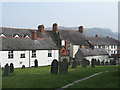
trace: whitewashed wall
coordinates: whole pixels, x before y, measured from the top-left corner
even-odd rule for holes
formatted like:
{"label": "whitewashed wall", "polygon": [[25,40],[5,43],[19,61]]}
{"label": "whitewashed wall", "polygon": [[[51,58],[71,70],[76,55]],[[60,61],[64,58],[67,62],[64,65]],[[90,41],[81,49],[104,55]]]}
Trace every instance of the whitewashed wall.
{"label": "whitewashed wall", "polygon": [[[25,51],[25,58],[20,58],[21,52],[22,51],[13,51],[14,55],[14,58],[12,59],[8,59],[8,51],[0,51],[0,62],[2,67],[4,67],[7,62],[10,66],[10,63],[13,63],[15,68],[21,68],[23,64],[24,65],[26,66],[24,67],[29,67],[29,65],[32,66],[34,66],[34,60],[37,59],[38,61],[38,66],[42,66],[51,65],[51,63],[53,60],[54,59],[60,60],[59,59],[59,54],[58,50],[52,50],[52,57],[48,57],[48,50],[37,50],[36,53],[36,58],[32,58],[32,51]],[[22,62],[22,64],[19,63]],[[30,65],[29,63],[30,60]]]}
{"label": "whitewashed wall", "polygon": [[109,57],[108,55],[102,55],[98,56],[90,56],[84,57],[88,60],[91,61],[92,59],[93,58],[97,60],[98,60],[99,58],[100,62],[104,60],[104,61],[108,61],[107,60],[109,61]]}

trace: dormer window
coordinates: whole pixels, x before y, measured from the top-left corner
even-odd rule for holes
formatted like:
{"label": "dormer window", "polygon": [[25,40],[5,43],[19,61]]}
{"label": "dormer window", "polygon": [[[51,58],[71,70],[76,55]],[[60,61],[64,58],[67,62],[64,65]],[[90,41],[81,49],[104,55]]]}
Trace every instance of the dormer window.
{"label": "dormer window", "polygon": [[7,37],[3,34],[0,34],[0,37]]}
{"label": "dormer window", "polygon": [[18,35],[13,36],[17,38],[20,36]]}
{"label": "dormer window", "polygon": [[25,38],[29,38],[28,34],[27,36],[26,34]]}
{"label": "dormer window", "polygon": [[24,38],[31,38],[27,35],[23,35]]}

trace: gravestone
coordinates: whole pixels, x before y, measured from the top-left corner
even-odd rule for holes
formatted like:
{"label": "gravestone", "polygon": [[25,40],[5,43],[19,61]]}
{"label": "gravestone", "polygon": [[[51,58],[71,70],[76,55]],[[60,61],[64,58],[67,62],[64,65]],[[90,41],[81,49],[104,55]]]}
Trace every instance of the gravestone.
{"label": "gravestone", "polygon": [[12,62],[10,65],[10,73],[13,73],[14,71],[14,66]]}
{"label": "gravestone", "polygon": [[77,68],[77,61],[75,59],[72,63],[72,68],[75,69]]}
{"label": "gravestone", "polygon": [[101,65],[104,65],[104,59],[101,63]]}
{"label": "gravestone", "polygon": [[99,58],[97,64],[98,62],[98,66],[100,66],[100,61]]}
{"label": "gravestone", "polygon": [[64,74],[68,72],[68,64],[67,59],[63,59],[65,60],[59,62],[59,74]]}
{"label": "gravestone", "polygon": [[68,71],[68,62],[66,58],[63,60],[63,62],[65,73],[69,72]]}
{"label": "gravestone", "polygon": [[6,64],[4,70],[4,76],[9,76],[9,66],[10,65]]}
{"label": "gravestone", "polygon": [[96,62],[94,58],[92,58],[91,63],[91,67],[95,67],[95,64]]}
{"label": "gravestone", "polygon": [[51,74],[58,74],[58,61],[55,59],[54,59],[51,65]]}
{"label": "gravestone", "polygon": [[86,67],[87,65],[87,60],[84,58],[82,61],[82,67]]}
{"label": "gravestone", "polygon": [[80,61],[77,60],[77,65],[80,65]]}
{"label": "gravestone", "polygon": [[38,66],[38,61],[39,60],[35,59],[34,64],[35,64],[35,68],[39,67]]}
{"label": "gravestone", "polygon": [[23,64],[21,69],[25,69],[25,64],[24,66]]}
{"label": "gravestone", "polygon": [[90,61],[89,60],[86,61],[88,66],[89,64],[90,66]]}
{"label": "gravestone", "polygon": [[109,65],[109,62],[107,61],[106,60],[105,65]]}

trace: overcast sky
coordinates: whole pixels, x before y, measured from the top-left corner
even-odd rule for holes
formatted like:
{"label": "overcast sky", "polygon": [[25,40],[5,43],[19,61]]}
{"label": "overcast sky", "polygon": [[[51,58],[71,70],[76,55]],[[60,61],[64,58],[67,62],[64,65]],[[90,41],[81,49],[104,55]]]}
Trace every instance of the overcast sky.
{"label": "overcast sky", "polygon": [[106,28],[110,28],[112,31],[117,32],[118,30],[118,3],[116,2],[2,2],[2,26],[7,27],[26,28],[38,28],[36,27],[40,24],[44,24],[46,28],[47,27],[51,27],[53,23],[58,23],[59,26],[67,26],[71,27],[73,26],[77,27],[81,25],[82,25],[87,28],[96,27]]}

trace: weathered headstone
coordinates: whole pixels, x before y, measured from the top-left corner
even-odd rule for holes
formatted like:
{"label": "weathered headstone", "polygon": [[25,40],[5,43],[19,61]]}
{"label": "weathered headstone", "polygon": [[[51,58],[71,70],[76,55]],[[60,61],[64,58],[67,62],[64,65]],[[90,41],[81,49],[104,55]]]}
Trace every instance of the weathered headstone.
{"label": "weathered headstone", "polygon": [[104,65],[104,59],[101,63],[101,65]]}
{"label": "weathered headstone", "polygon": [[55,59],[54,59],[51,65],[51,74],[58,74],[58,61]]}
{"label": "weathered headstone", "polygon": [[100,62],[99,58],[97,62],[98,64],[96,65],[100,66]]}
{"label": "weathered headstone", "polygon": [[68,62],[66,58],[63,60],[63,62],[65,73],[69,72],[68,71]]}
{"label": "weathered headstone", "polygon": [[77,68],[77,61],[75,59],[72,63],[72,68],[75,69]]}
{"label": "weathered headstone", "polygon": [[12,62],[10,65],[10,73],[13,73],[14,71],[14,66]]}
{"label": "weathered headstone", "polygon": [[68,72],[68,64],[67,59],[63,59],[65,60],[59,62],[59,74],[64,74]]}
{"label": "weathered headstone", "polygon": [[106,60],[105,65],[109,65],[109,62],[107,61]]}
{"label": "weathered headstone", "polygon": [[23,64],[21,69],[25,69],[25,64],[24,66]]}
{"label": "weathered headstone", "polygon": [[87,65],[87,60],[84,58],[82,61],[82,67],[86,67]]}
{"label": "weathered headstone", "polygon": [[10,65],[6,64],[4,70],[4,76],[9,76],[9,66]]}
{"label": "weathered headstone", "polygon": [[95,67],[96,61],[94,58],[92,58],[91,63],[91,67]]}
{"label": "weathered headstone", "polygon": [[86,61],[88,66],[89,64],[90,66],[90,61],[89,60]]}
{"label": "weathered headstone", "polygon": [[38,66],[38,60],[36,58],[34,62],[36,69]]}

